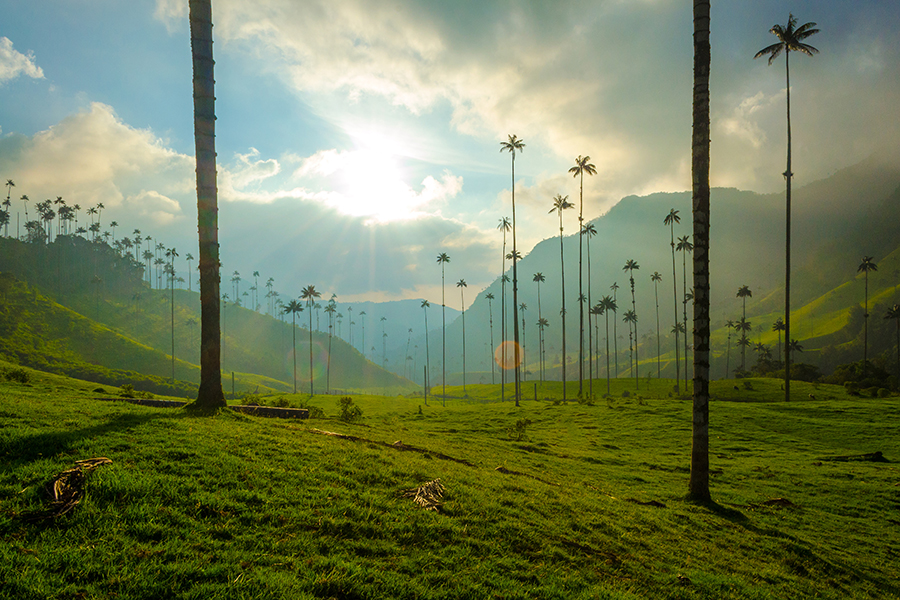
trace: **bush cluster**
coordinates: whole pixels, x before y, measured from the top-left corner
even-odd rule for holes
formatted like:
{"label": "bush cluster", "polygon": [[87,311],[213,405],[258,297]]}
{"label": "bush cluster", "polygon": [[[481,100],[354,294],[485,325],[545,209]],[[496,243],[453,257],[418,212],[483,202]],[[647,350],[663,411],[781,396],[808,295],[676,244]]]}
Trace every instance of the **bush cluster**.
{"label": "bush cluster", "polygon": [[[338,403],[340,412],[338,417],[341,421],[348,422],[354,422],[362,417],[362,411],[358,406],[353,403],[352,397],[346,396],[339,399]],[[311,412],[309,416],[313,416]]]}

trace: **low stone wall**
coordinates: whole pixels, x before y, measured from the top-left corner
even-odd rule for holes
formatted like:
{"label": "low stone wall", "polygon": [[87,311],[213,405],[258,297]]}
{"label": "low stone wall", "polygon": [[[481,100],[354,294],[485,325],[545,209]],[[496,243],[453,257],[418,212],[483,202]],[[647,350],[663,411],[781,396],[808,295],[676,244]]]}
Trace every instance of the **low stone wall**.
{"label": "low stone wall", "polygon": [[[249,405],[232,405],[228,407],[234,411],[255,416],[298,419],[307,419],[309,416],[309,410],[304,409]],[[106,401],[122,401],[145,406],[168,408],[180,408],[185,406],[188,402],[178,401],[135,398],[121,398],[99,397],[95,399]]]}

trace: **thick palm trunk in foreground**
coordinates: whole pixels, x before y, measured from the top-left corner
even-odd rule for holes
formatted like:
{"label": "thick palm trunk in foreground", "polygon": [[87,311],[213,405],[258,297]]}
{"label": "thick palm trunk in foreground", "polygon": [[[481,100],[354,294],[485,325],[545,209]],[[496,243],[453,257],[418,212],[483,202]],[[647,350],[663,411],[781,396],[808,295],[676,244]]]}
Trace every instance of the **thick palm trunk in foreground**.
{"label": "thick palm trunk in foreground", "polygon": [[201,378],[197,401],[192,406],[206,410],[214,409],[226,405],[222,388],[220,367],[221,353],[219,294],[219,257],[217,235],[217,200],[215,134],[215,103],[213,70],[211,0],[190,0],[190,21],[193,64],[193,85],[198,211],[199,257],[201,309],[201,346],[200,350]]}
{"label": "thick palm trunk in foreground", "polygon": [[709,40],[710,0],[694,0],[694,77],[693,100],[692,173],[693,226],[694,242],[693,266],[694,282],[694,341],[693,414],[691,464],[689,495],[694,501],[710,501],[709,482],[709,369],[710,341],[709,300],[709,240],[710,206],[709,171],[710,160],[709,101],[710,44]]}

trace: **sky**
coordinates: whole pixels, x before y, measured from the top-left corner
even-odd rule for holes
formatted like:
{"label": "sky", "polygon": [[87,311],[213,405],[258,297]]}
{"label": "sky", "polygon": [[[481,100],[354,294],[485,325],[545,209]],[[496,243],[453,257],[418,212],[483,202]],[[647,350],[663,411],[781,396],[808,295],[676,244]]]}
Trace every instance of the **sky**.
{"label": "sky", "polygon": [[[213,0],[220,236],[224,280],[237,270],[247,282],[255,270],[287,299],[309,284],[343,302],[421,298],[441,302],[441,272],[436,255],[447,252],[446,282],[466,281],[472,298],[500,274],[503,237],[497,222],[511,215],[511,155],[499,149],[511,133],[526,143],[515,157],[517,242],[521,254],[559,232],[556,217],[548,213],[556,193],[578,202],[580,182],[567,172],[578,155],[588,155],[598,172],[584,181],[584,218],[595,219],[626,195],[690,189],[692,3],[672,0],[518,1],[336,0]],[[185,255],[197,252],[191,69],[187,0],[0,0],[0,178],[14,180],[11,229],[24,215],[23,193],[35,202],[60,196],[84,210],[103,202],[102,227],[118,222],[117,237],[137,229]],[[801,24],[813,20],[821,31],[807,40],[820,54],[791,56],[794,185],[818,180],[900,141],[900,4],[892,0],[824,1],[713,1],[711,97],[712,185],[772,193],[783,187],[785,140],[785,57],[770,65],[752,55],[777,40],[768,30],[794,13]],[[456,293],[448,293],[447,304],[459,308]]]}

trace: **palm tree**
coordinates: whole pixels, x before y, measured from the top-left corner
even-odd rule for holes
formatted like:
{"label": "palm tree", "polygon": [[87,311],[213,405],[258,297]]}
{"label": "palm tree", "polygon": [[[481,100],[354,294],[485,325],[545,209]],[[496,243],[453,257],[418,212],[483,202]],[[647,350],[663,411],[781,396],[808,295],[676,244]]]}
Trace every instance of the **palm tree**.
{"label": "palm tree", "polygon": [[540,317],[536,323],[539,329],[539,347],[540,369],[541,384],[543,385],[544,381],[545,349],[544,338],[544,329],[549,326],[548,320]]}
{"label": "palm tree", "polygon": [[446,253],[442,252],[437,257],[437,263],[441,265],[442,279],[442,396],[442,405],[445,406],[446,398],[446,370],[445,347],[445,337],[446,331],[445,310],[446,306],[445,299],[445,267],[446,263],[450,262],[450,258]]}
{"label": "palm tree", "polygon": [[194,79],[194,116],[199,243],[201,302],[201,379],[195,407],[206,410],[213,410],[226,404],[221,382],[221,341],[219,327],[219,248],[218,244],[215,133],[215,103],[212,40],[211,0],[190,0],[189,13]]}
{"label": "palm tree", "polygon": [[568,196],[563,197],[559,193],[554,197],[553,206],[549,213],[557,212],[559,220],[560,242],[561,274],[562,306],[561,310],[562,326],[561,330],[562,338],[562,349],[561,353],[562,357],[561,365],[562,369],[563,395],[563,401],[566,402],[566,327],[565,316],[566,312],[565,305],[565,273],[564,258],[563,235],[563,210],[571,208],[575,205],[568,202]]}
{"label": "palm tree", "polygon": [[632,296],[632,308],[633,318],[630,322],[629,332],[630,336],[633,327],[634,339],[634,370],[636,381],[636,388],[639,389],[639,382],[638,353],[637,344],[639,338],[637,328],[638,321],[636,312],[635,291],[635,284],[633,275],[633,271],[641,268],[636,262],[630,258],[622,269],[629,272],[630,284]]}
{"label": "palm tree", "polygon": [[424,391],[425,403],[427,406],[427,400],[429,388],[430,360],[428,334],[427,307],[430,307],[430,303],[426,300],[422,300],[421,305],[424,314],[425,326],[426,348],[426,367],[424,385]]}
{"label": "palm tree", "polygon": [[297,394],[296,358],[296,325],[295,320],[296,314],[303,311],[302,304],[296,300],[293,299],[283,307],[283,313],[292,315],[292,345],[293,367],[293,393]]}
{"label": "palm tree", "polygon": [[884,318],[887,319],[894,319],[896,323],[897,347],[897,375],[900,379],[900,304],[895,304],[890,308],[889,308]]}
{"label": "palm tree", "polygon": [[[579,228],[580,232],[583,226],[583,178],[584,174],[593,175],[597,172],[594,165],[589,163],[590,157],[579,155],[575,160],[575,166],[571,167],[568,172],[580,178]],[[584,308],[582,303],[579,303],[579,389],[578,396],[583,397],[584,361]],[[583,245],[579,237],[579,297],[583,295]]]}
{"label": "palm tree", "polygon": [[662,279],[661,274],[657,271],[655,271],[651,276],[651,280],[654,284],[656,308],[657,332],[657,347],[658,369],[658,379],[661,379],[661,356],[660,333],[659,301],[658,298],[658,283]]}
{"label": "palm tree", "polygon": [[591,222],[581,227],[581,235],[586,239],[587,251],[587,273],[588,277],[587,294],[588,318],[588,355],[589,377],[589,395],[593,397],[592,385],[594,376],[593,369],[593,340],[591,322],[591,310],[592,306],[591,293],[592,286],[591,281],[591,264],[590,239],[597,234],[596,227]]}
{"label": "palm tree", "polygon": [[746,321],[746,319],[742,317],[735,325],[735,330],[741,333],[741,337],[738,342],[741,347],[741,370],[742,372],[746,370],[745,365],[745,355],[746,347],[750,345],[751,343],[747,335],[748,332],[752,331],[752,326],[750,322]]}
{"label": "palm tree", "polygon": [[632,372],[636,372],[637,368],[634,359],[636,341],[633,334],[633,327],[637,321],[637,316],[633,309],[623,313],[623,321],[629,324],[629,365]]}
{"label": "palm tree", "polygon": [[610,395],[610,379],[611,375],[609,355],[609,312],[616,313],[617,309],[617,302],[612,296],[606,295],[600,300],[599,305],[605,314],[606,326],[606,351],[607,373],[607,395]]}
{"label": "palm tree", "polygon": [[515,159],[516,151],[522,152],[525,146],[524,142],[515,135],[508,135],[508,141],[501,142],[501,152],[507,151],[511,154],[512,174],[511,182],[512,204],[513,279],[513,297],[512,302],[513,310],[514,346],[513,350],[514,356],[515,399],[516,406],[520,406],[521,393],[520,350],[518,325],[517,269],[518,255],[517,251],[516,234],[515,189]]}
{"label": "palm tree", "polygon": [[[540,293],[541,283],[545,282],[545,276],[540,272],[538,272],[533,275],[533,280],[537,285],[538,315],[538,323],[540,323],[542,316],[541,294]],[[539,337],[539,347],[538,351],[540,356],[542,354],[543,342],[543,337],[542,333]],[[541,370],[541,382],[543,383],[543,363],[542,359],[540,364]]]}
{"label": "palm tree", "polygon": [[175,336],[174,299],[175,276],[174,261],[179,255],[174,247],[167,250],[166,255],[169,259],[168,267],[170,271],[170,287],[171,299],[170,303],[171,317],[171,336],[172,378],[173,384],[175,380]]}
{"label": "palm tree", "polygon": [[692,412],[692,444],[689,495],[693,501],[708,502],[712,499],[709,492],[709,386],[710,350],[709,247],[710,191],[709,176],[710,154],[709,81],[711,61],[709,37],[710,21],[710,0],[694,0],[694,70],[692,144],[692,194],[694,238],[697,252],[693,255],[694,333],[694,378]]}
{"label": "palm tree", "polygon": [[[406,351],[406,362],[404,366],[404,372],[407,373],[409,372],[409,362],[413,359],[409,352],[411,341],[411,336],[413,332],[413,328],[408,328],[408,337]],[[408,378],[413,379],[409,375]]]}
{"label": "palm tree", "polygon": [[527,309],[527,304],[523,302],[518,305],[522,313],[522,346],[521,350],[522,354],[523,381],[527,380],[527,366],[526,343],[526,322],[525,313]]}
{"label": "palm tree", "polygon": [[746,297],[752,297],[752,293],[750,289],[747,285],[743,285],[737,290],[736,297],[742,298],[742,317],[746,318]]}
{"label": "palm tree", "polygon": [[511,220],[506,217],[501,217],[499,221],[497,228],[502,231],[503,237],[501,263],[501,343],[501,366],[500,370],[501,378],[501,401],[505,401],[506,359],[506,352],[507,348],[506,339],[506,327],[507,323],[506,308],[506,285],[509,280],[506,274],[505,267],[505,261],[507,257],[506,248],[506,235],[511,229]]}
{"label": "palm tree", "polygon": [[328,323],[328,333],[329,337],[328,346],[328,351],[326,359],[326,395],[330,390],[330,367],[332,347],[333,331],[334,315],[337,311],[334,296],[328,302],[324,309]]}
{"label": "palm tree", "polygon": [[460,290],[461,295],[462,317],[462,347],[463,355],[462,353],[463,365],[463,379],[464,395],[467,395],[466,390],[466,347],[465,324],[465,313],[464,290],[467,285],[464,279],[460,279],[456,285]]}
{"label": "palm tree", "polygon": [[313,379],[314,381],[313,360],[312,325],[312,314],[315,303],[315,299],[321,297],[321,293],[316,290],[314,285],[308,285],[302,288],[300,298],[306,301],[309,323],[308,333],[309,341],[309,366],[310,388],[310,397],[314,395]]}
{"label": "palm tree", "polygon": [[693,298],[692,294],[688,292],[686,284],[686,254],[692,251],[694,246],[690,241],[689,236],[684,236],[678,238],[678,243],[676,247],[676,251],[681,251],[683,256],[683,289],[684,293],[683,304],[684,344],[684,356],[685,364],[684,375],[685,383],[687,386],[688,372],[688,359],[689,343],[687,333],[687,315],[686,308],[689,300]]}
{"label": "palm tree", "polygon": [[494,355],[493,322],[492,315],[492,303],[495,297],[491,292],[485,294],[485,298],[489,301],[489,318],[490,340],[490,359],[492,375],[492,386],[495,382],[494,374],[495,372],[494,366],[495,362]]}
{"label": "palm tree", "polygon": [[362,341],[361,344],[361,351],[365,358],[365,324],[367,315],[366,311],[362,311],[358,314],[361,318]]}
{"label": "palm tree", "polygon": [[5,223],[5,231],[4,235],[7,237],[9,236],[8,229],[9,218],[11,203],[10,197],[11,193],[11,188],[16,186],[12,179],[7,179],[6,186],[8,189],[7,197],[3,204],[6,210],[4,211],[6,216]]}
{"label": "palm tree", "polygon": [[863,272],[865,280],[865,293],[864,316],[864,355],[862,376],[864,380],[866,376],[867,356],[867,336],[868,326],[867,328],[869,314],[868,313],[868,273],[871,271],[877,271],[877,266],[873,261],[873,256],[865,256],[858,268],[858,272]]}
{"label": "palm tree", "polygon": [[785,329],[785,325],[783,320],[780,316],[775,322],[772,327],[773,331],[777,332],[778,336],[778,360],[781,361],[782,359],[781,344],[781,334]]}
{"label": "palm tree", "polygon": [[[619,375],[618,362],[617,337],[617,323],[615,319],[613,320],[614,330],[613,336],[614,346],[615,367],[616,379]],[[610,288],[613,292],[613,300],[617,302],[617,291],[619,287],[615,281]]]}
{"label": "palm tree", "polygon": [[189,291],[192,291],[191,264],[191,261],[195,260],[191,253],[187,253],[185,258],[188,264],[188,272],[189,276],[188,280],[189,286]]}
{"label": "palm tree", "polygon": [[[680,223],[679,211],[672,208],[664,220],[664,224],[670,226],[670,242],[672,255],[673,271],[673,291],[674,313],[674,319],[676,323],[678,322],[677,307],[677,284],[675,254],[676,249],[674,233],[674,224]],[[677,328],[674,329],[675,337],[675,348],[676,358],[675,362],[676,370],[676,385],[675,389],[676,393],[680,393],[680,366],[678,332]]]}
{"label": "palm tree", "polygon": [[[812,22],[796,27],[796,20],[790,12],[787,26],[775,25],[769,31],[779,39],[777,43],[770,45],[756,53],[754,59],[767,55],[769,66],[783,51],[785,55],[786,74],[787,136],[786,170],[783,174],[786,182],[786,246],[785,269],[785,339],[790,341],[790,300],[791,246],[791,184],[793,174],[791,168],[791,141],[789,57],[791,51],[800,52],[809,56],[818,53],[817,49],[801,41],[818,32],[815,28],[816,23]],[[785,354],[785,401],[790,400],[790,361],[791,343],[787,342]]]}
{"label": "palm tree", "polygon": [[732,331],[735,327],[735,322],[731,320],[726,320],[726,326],[728,331],[727,338],[726,368],[726,372],[725,376],[726,380],[730,374],[730,347],[731,335]]}

